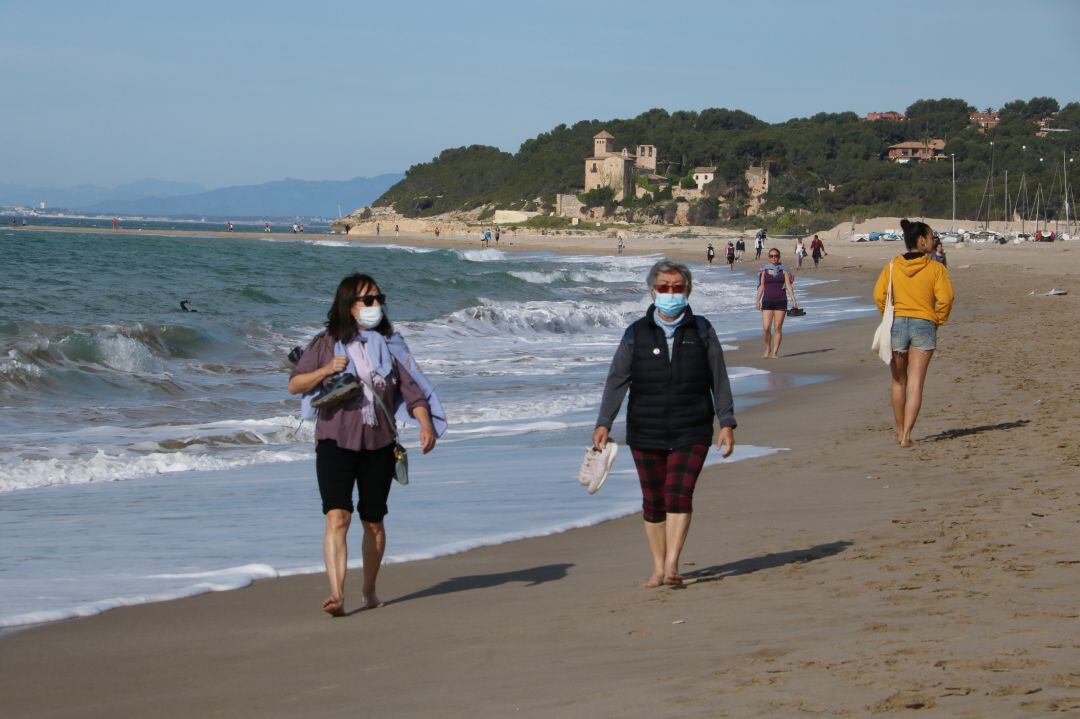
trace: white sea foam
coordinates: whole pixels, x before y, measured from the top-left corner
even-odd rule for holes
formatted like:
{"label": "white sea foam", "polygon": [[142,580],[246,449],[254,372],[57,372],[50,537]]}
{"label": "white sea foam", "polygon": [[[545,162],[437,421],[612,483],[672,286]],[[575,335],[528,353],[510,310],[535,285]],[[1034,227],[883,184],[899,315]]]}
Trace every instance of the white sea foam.
{"label": "white sea foam", "polygon": [[231,568],[197,573],[169,575],[152,575],[146,579],[205,579],[153,593],[139,593],[82,603],[67,608],[17,614],[0,618],[0,628],[11,628],[95,615],[115,608],[180,599],[210,592],[228,591],[246,587],[256,580],[275,578],[280,575],[274,568],[264,564],[249,564]]}
{"label": "white sea foam", "polygon": [[500,250],[487,248],[478,250],[452,250],[465,260],[473,262],[487,262],[502,261],[507,259],[506,253]]}
{"label": "white sea foam", "polygon": [[127,480],[179,472],[219,470],[253,465],[296,461],[311,458],[312,452],[292,450],[261,450],[243,453],[235,456],[180,452],[153,452],[142,455],[129,453],[108,454],[103,450],[98,450],[92,456],[81,458],[24,459],[0,465],[0,493],[59,485],[70,485]]}

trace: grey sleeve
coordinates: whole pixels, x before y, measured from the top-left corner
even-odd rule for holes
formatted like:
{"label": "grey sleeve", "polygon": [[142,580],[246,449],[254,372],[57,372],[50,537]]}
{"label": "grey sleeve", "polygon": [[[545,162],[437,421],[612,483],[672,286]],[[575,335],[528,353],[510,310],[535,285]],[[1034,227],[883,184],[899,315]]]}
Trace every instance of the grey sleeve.
{"label": "grey sleeve", "polygon": [[632,359],[632,351],[626,334],[618,347],[610,367],[602,398],[596,426],[602,426],[610,430],[629,388]]}
{"label": "grey sleeve", "polygon": [[708,360],[712,374],[713,398],[716,416],[720,427],[728,427],[735,428],[737,424],[734,416],[733,397],[727,372],[721,343],[711,326],[708,333]]}

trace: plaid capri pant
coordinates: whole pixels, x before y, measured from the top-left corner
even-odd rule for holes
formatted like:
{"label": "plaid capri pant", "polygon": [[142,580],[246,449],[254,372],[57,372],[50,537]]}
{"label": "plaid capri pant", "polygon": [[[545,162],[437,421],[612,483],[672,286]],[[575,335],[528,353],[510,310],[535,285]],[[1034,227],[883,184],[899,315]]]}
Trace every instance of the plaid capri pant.
{"label": "plaid capri pant", "polygon": [[694,489],[708,451],[708,444],[699,444],[673,450],[646,450],[631,448],[639,476],[643,497],[643,509],[644,521],[652,523],[665,522],[667,512],[682,513],[692,513],[692,501]]}

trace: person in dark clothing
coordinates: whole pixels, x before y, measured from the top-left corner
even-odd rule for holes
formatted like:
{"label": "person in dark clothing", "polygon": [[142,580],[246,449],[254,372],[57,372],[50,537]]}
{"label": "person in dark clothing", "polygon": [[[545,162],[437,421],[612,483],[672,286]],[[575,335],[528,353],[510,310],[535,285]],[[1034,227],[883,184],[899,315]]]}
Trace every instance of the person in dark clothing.
{"label": "person in dark clothing", "polygon": [[642,317],[629,325],[616,351],[607,377],[593,439],[594,446],[603,450],[623,400],[629,391],[626,443],[632,450],[642,489],[645,531],[652,560],[652,574],[642,587],[681,586],[684,581],[679,572],[679,562],[691,522],[693,491],[714,434],[714,421],[720,427],[715,444],[725,458],[733,452],[735,422],[732,396],[721,344],[711,324],[702,316],[695,316],[687,302],[693,283],[688,266],[665,259],[654,264],[646,278],[654,302]]}

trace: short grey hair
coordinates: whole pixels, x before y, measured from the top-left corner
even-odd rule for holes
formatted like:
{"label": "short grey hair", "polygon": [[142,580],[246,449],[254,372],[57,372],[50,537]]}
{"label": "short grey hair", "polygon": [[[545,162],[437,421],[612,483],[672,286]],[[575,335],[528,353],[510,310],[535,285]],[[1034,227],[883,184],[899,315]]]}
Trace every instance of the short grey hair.
{"label": "short grey hair", "polygon": [[692,288],[692,275],[691,271],[687,265],[665,258],[656,262],[650,269],[647,276],[647,285],[651,289],[655,286],[658,275],[667,272],[677,272],[682,276],[685,282],[688,294]]}

